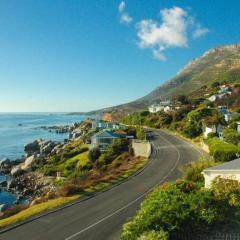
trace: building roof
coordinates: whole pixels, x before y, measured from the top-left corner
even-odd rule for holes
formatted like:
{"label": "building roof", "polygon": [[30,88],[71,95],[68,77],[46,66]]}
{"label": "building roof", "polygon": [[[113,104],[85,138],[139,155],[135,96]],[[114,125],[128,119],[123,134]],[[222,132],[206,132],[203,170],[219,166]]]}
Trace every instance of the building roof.
{"label": "building roof", "polygon": [[114,133],[110,131],[105,129],[105,130],[100,131],[97,133],[92,136],[94,137],[109,138],[119,138],[119,135]]}
{"label": "building roof", "polygon": [[203,172],[214,171],[240,171],[240,158],[236,159],[232,161],[230,161],[220,165],[208,168],[204,170],[203,171]]}

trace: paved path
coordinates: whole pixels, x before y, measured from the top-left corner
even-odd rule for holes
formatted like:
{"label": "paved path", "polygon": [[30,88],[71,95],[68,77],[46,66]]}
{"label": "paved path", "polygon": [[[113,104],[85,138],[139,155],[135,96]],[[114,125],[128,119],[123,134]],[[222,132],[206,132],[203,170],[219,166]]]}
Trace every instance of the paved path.
{"label": "paved path", "polygon": [[134,215],[139,206],[140,202],[144,199],[146,195],[153,187],[166,181],[173,180],[179,177],[178,167],[188,162],[198,159],[201,152],[188,143],[165,132],[158,130],[149,130],[149,134],[151,138],[153,149],[150,162],[146,168],[139,174],[125,182],[115,187],[110,190],[97,195],[94,197],[82,202],[43,217],[1,234],[0,237],[1,240],[74,240],[78,239],[85,240],[106,240],[119,239],[121,227],[127,219]]}

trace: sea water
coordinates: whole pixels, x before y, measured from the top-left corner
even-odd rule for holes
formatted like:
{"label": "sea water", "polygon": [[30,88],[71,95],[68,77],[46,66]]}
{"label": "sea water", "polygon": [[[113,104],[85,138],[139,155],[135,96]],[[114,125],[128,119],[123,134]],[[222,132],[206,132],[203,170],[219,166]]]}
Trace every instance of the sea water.
{"label": "sea water", "polygon": [[[24,145],[37,139],[52,140],[61,142],[68,137],[68,133],[60,134],[55,133],[54,131],[50,132],[41,128],[41,126],[59,126],[72,124],[76,122],[80,122],[86,118],[85,116],[75,115],[68,115],[64,113],[0,113],[0,160],[4,158],[9,158],[10,160],[14,160],[21,157],[24,153]],[[12,204],[15,200],[14,195],[8,192],[2,191],[0,193],[0,204]],[[4,180],[5,176],[0,176],[0,181]]]}

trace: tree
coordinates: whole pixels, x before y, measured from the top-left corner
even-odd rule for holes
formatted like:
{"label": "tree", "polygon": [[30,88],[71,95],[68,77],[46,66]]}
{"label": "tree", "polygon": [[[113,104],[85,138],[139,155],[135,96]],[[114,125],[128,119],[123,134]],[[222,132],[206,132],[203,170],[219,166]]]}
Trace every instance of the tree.
{"label": "tree", "polygon": [[211,86],[212,88],[216,88],[219,87],[220,83],[216,81],[212,83]]}
{"label": "tree", "polygon": [[178,101],[182,103],[181,104],[185,105],[188,104],[189,104],[189,100],[187,96],[185,95],[179,95],[177,98]]}
{"label": "tree", "polygon": [[93,148],[89,151],[88,156],[89,160],[94,163],[95,163],[100,156],[101,154],[100,150],[97,148]]}

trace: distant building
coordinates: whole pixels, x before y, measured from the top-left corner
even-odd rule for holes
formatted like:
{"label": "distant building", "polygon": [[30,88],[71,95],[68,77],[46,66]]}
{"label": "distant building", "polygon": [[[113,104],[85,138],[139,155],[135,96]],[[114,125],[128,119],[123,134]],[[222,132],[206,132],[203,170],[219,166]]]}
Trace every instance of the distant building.
{"label": "distant building", "polygon": [[91,137],[91,148],[97,147],[98,148],[102,151],[104,151],[108,145],[112,143],[114,139],[118,139],[123,137],[122,136],[118,134],[114,133],[111,131],[105,129],[95,134]]}
{"label": "distant building", "polygon": [[124,129],[126,128],[125,125],[122,125],[118,123],[114,122],[108,122],[101,120],[97,120],[92,123],[92,128],[95,129],[97,128],[102,129],[114,129],[112,130]]}
{"label": "distant building", "polygon": [[218,111],[223,115],[226,122],[230,121],[232,118],[232,113],[228,110],[226,106],[218,106]]}
{"label": "distant building", "polygon": [[205,128],[203,134],[205,138],[207,138],[209,133],[215,133],[218,137],[222,138],[222,132],[225,127],[221,125],[218,125],[216,129],[216,126],[214,125],[210,126],[205,126]]}
{"label": "distant building", "polygon": [[240,132],[240,122],[237,122],[237,131]]}
{"label": "distant building", "polygon": [[237,159],[232,161],[230,161],[225,163],[217,166],[211,167],[207,169],[203,170],[202,174],[203,174],[205,181],[205,187],[207,188],[211,187],[212,182],[217,178],[215,177],[219,177],[223,179],[227,179],[240,181],[240,158]]}
{"label": "distant building", "polygon": [[148,108],[150,113],[154,113],[164,110],[164,108],[170,105],[170,101],[162,101],[158,104],[153,104]]}

